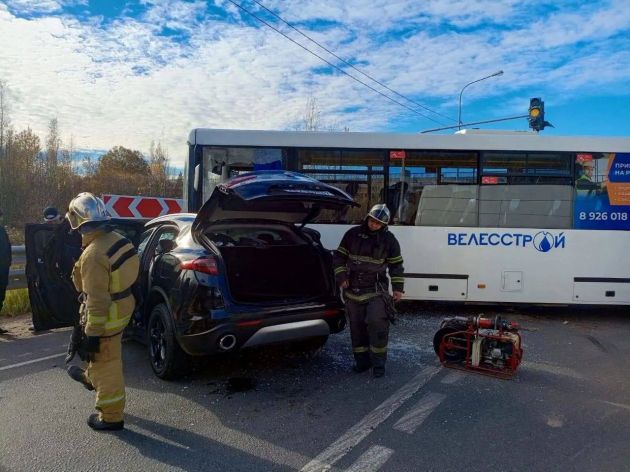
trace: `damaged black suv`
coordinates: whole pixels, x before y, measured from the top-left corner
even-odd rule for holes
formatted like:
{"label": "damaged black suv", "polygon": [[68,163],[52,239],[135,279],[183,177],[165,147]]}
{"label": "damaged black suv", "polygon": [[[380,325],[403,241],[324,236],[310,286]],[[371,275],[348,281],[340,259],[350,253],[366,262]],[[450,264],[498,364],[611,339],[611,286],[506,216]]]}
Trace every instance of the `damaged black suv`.
{"label": "damaged black suv", "polygon": [[141,259],[140,287],[143,298],[128,329],[147,344],[152,368],[157,376],[165,379],[174,378],[184,372],[190,356],[200,356],[277,343],[301,343],[304,349],[316,349],[325,343],[329,335],[345,329],[345,315],[334,280],[331,253],[320,244],[318,232],[304,226],[323,210],[341,210],[356,203],[343,191],[303,175],[285,171],[260,171],[241,175],[217,187],[198,214],[175,214],[163,216],[148,222],[136,240]]}

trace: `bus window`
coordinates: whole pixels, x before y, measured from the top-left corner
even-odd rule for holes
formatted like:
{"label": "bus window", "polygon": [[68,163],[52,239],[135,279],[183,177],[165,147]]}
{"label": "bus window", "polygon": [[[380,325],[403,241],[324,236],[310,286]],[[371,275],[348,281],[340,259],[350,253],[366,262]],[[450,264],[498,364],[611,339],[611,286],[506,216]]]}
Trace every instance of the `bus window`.
{"label": "bus window", "polygon": [[340,212],[324,211],[317,217],[316,222],[321,223],[356,224],[361,222],[373,204],[380,203],[384,181],[384,153],[380,151],[332,150],[297,149],[297,171],[339,188],[349,194],[361,207],[347,208]]}
{"label": "bus window", "polygon": [[506,152],[486,152],[482,154],[481,172],[483,181],[483,176],[495,176],[500,178],[498,183],[513,184],[570,185],[572,181],[571,165],[572,153],[528,153]]}
{"label": "bus window", "polygon": [[544,228],[563,229],[572,227],[573,190],[571,168],[572,153],[545,153],[487,152],[482,154],[482,176],[479,194],[479,226],[486,227]]}
{"label": "bus window", "polygon": [[[418,151],[406,151],[404,159],[390,159],[389,168],[389,185],[387,195],[387,204],[394,218],[394,223],[409,225],[465,226],[472,222],[472,216],[476,226],[476,196],[471,196],[467,186],[477,184],[478,154],[471,152]],[[447,186],[453,188],[437,188]]]}

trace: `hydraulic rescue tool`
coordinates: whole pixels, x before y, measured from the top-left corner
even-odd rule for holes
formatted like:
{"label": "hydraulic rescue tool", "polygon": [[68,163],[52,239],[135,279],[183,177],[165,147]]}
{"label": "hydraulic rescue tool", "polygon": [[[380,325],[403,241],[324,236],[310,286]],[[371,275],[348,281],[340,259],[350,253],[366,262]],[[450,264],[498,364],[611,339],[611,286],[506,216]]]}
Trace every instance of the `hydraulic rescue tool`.
{"label": "hydraulic rescue tool", "polygon": [[444,366],[465,370],[469,370],[496,377],[508,379],[514,375],[521,361],[523,353],[521,337],[518,332],[520,327],[518,323],[509,321],[498,316],[494,318],[483,318],[479,316],[464,317],[456,316],[443,319],[433,341],[435,351]]}

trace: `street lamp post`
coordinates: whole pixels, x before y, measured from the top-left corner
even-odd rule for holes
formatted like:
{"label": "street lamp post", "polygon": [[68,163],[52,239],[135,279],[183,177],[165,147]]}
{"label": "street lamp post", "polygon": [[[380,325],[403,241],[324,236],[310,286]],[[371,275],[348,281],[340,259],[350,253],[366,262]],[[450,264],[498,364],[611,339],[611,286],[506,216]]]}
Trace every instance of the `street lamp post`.
{"label": "street lamp post", "polygon": [[504,71],[500,70],[488,76],[473,81],[465,85],[461,90],[461,91],[459,95],[459,101],[458,124],[458,129],[462,130],[461,129],[462,122],[461,118],[462,98],[463,91],[470,85],[493,77],[502,75]]}

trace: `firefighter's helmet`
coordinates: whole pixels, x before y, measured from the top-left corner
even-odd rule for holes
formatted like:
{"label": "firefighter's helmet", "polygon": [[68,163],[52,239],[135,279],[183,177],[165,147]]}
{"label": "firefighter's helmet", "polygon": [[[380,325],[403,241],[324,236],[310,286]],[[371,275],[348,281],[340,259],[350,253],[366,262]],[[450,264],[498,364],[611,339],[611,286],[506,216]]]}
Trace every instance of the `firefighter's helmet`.
{"label": "firefighter's helmet", "polygon": [[388,225],[390,221],[390,212],[386,205],[387,204],[375,204],[368,213],[367,216],[385,225]]}
{"label": "firefighter's helmet", "polygon": [[103,223],[109,221],[111,217],[108,213],[102,200],[88,192],[83,192],[78,195],[70,202],[68,211],[66,217],[69,221],[72,229],[76,229],[87,223]]}

